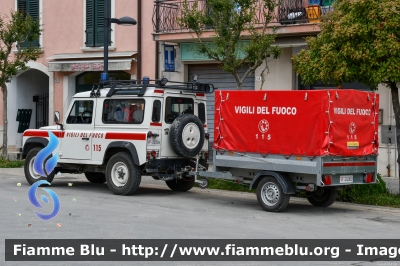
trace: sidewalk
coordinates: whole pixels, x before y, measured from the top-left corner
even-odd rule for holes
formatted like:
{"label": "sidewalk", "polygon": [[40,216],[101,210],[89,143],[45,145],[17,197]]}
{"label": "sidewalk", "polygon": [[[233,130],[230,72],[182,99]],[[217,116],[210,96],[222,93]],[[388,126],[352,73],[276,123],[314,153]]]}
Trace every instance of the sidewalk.
{"label": "sidewalk", "polygon": [[382,176],[382,179],[386,182],[386,186],[389,190],[391,193],[395,194],[399,194],[399,190],[400,182],[399,178],[391,177],[386,177]]}

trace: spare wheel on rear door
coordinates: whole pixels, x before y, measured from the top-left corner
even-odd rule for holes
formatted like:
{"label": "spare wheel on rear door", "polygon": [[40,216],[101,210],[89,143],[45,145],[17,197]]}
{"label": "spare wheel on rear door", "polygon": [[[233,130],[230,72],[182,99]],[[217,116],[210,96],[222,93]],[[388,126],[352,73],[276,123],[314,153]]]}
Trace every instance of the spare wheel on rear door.
{"label": "spare wheel on rear door", "polygon": [[197,116],[190,114],[183,114],[176,118],[173,122],[171,126],[169,136],[172,148],[177,155],[184,157],[195,157],[201,150],[203,146],[204,142],[204,131],[203,124]]}

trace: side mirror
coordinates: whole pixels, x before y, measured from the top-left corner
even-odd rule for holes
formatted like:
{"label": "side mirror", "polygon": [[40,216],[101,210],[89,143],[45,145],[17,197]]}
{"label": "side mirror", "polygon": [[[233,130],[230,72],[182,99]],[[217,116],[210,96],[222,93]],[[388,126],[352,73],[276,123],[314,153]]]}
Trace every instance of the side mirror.
{"label": "side mirror", "polygon": [[55,111],[54,116],[54,122],[57,124],[59,124],[60,119],[60,115],[59,111]]}
{"label": "side mirror", "polygon": [[63,128],[63,126],[60,122],[60,115],[59,111],[55,111],[54,116],[54,122],[61,127],[61,130],[65,130]]}

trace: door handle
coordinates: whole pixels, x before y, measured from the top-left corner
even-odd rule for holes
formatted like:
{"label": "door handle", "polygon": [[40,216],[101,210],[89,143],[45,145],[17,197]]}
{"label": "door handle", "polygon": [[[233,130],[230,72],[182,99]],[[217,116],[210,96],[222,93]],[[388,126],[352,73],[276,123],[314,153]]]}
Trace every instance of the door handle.
{"label": "door handle", "polygon": [[89,140],[89,138],[85,137],[83,138],[81,139],[83,140]]}

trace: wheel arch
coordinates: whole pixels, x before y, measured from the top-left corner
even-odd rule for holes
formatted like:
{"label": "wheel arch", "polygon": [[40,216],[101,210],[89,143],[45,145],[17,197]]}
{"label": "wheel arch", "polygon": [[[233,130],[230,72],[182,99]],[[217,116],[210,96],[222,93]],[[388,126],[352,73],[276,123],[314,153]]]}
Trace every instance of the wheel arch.
{"label": "wheel arch", "polygon": [[24,144],[22,154],[22,159],[25,159],[30,150],[31,150],[34,148],[39,147],[44,148],[48,143],[49,142],[47,138],[33,137],[32,138],[28,138]]}
{"label": "wheel arch", "polygon": [[139,161],[139,160],[136,148],[132,143],[125,141],[116,141],[114,142],[113,142],[108,145],[104,154],[103,160],[103,164],[106,164],[109,159],[115,154],[119,152],[127,152],[132,156],[134,164],[140,166]]}
{"label": "wheel arch", "polygon": [[289,177],[285,174],[280,172],[266,171],[260,171],[254,178],[250,184],[250,189],[256,188],[261,179],[265,176],[271,176],[275,178],[279,183],[282,187],[284,193],[287,194],[295,194],[296,189]]}

